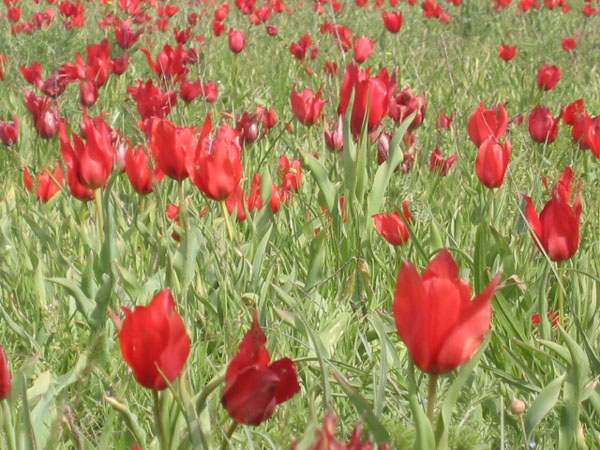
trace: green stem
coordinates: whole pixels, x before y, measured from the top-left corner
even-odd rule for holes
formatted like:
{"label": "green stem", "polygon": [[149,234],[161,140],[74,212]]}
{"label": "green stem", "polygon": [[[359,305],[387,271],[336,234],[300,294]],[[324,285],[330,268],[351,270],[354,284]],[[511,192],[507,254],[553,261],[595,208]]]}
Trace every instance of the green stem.
{"label": "green stem", "polygon": [[237,428],[239,423],[234,420],[226,432],[226,435],[220,448],[222,450],[227,450],[229,447],[229,443],[233,434]]}
{"label": "green stem", "polygon": [[434,425],[435,408],[437,392],[437,383],[438,375],[430,374],[429,377],[428,394],[427,415],[431,424],[433,429]]}
{"label": "green stem", "polygon": [[228,234],[230,241],[234,240],[233,230],[230,218],[229,212],[227,208],[226,202],[227,201],[223,200],[220,202],[222,208],[224,220],[225,220]]}
{"label": "green stem", "polygon": [[11,411],[7,402],[8,401],[2,401],[3,417],[6,439],[8,446],[8,450],[16,450],[17,448],[15,437],[15,428],[13,427]]}
{"label": "green stem", "polygon": [[186,231],[187,225],[186,216],[185,201],[184,180],[180,180],[178,185],[179,199],[179,207],[180,209],[179,216],[181,223],[182,228]]}
{"label": "green stem", "polygon": [[97,213],[98,226],[99,230],[99,235],[101,239],[101,243],[103,241],[104,233],[104,219],[103,215],[102,194],[102,190],[103,189],[99,188],[94,191],[94,196],[96,205]]}
{"label": "green stem", "polygon": [[154,415],[156,427],[159,434],[160,446],[161,450],[168,450],[167,438],[162,417],[160,404],[159,391],[152,389],[153,396],[154,402]]}

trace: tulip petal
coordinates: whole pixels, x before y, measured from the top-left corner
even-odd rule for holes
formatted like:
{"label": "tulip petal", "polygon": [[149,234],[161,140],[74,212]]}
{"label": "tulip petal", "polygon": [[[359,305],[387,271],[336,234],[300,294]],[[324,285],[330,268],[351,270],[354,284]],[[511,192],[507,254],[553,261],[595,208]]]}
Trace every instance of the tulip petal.
{"label": "tulip petal", "polygon": [[300,386],[298,383],[295,363],[289,358],[283,358],[273,363],[269,366],[269,370],[277,374],[279,378],[279,382],[277,385],[275,395],[277,405],[278,404],[282,403],[292,398],[296,393],[300,391]]}
{"label": "tulip petal", "polygon": [[251,329],[246,334],[244,338],[237,354],[231,362],[227,370],[226,377],[226,381],[229,382],[236,378],[240,373],[248,367],[255,365],[261,369],[265,369],[268,365],[270,360],[270,356],[265,346],[266,342],[266,337],[259,323],[257,314],[255,312]]}
{"label": "tulip petal", "polygon": [[456,280],[458,277],[458,267],[454,259],[447,248],[443,248],[429,264],[422,274],[423,281],[427,280],[434,277],[439,277],[451,280]]}

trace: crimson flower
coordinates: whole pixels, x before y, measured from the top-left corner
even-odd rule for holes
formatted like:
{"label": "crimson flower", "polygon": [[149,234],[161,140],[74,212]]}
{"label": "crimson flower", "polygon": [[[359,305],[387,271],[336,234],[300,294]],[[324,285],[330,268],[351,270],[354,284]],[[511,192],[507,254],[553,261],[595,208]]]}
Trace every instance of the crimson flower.
{"label": "crimson flower", "polygon": [[554,88],[562,78],[562,73],[561,69],[556,66],[552,66],[549,64],[545,64],[539,69],[537,77],[538,83],[538,87],[542,90],[550,90]]}
{"label": "crimson flower", "polygon": [[13,115],[13,123],[0,121],[0,140],[4,145],[8,146],[12,146],[17,142],[19,133],[19,127],[20,123],[18,117],[15,115]]}
{"label": "crimson flower", "polygon": [[408,241],[410,235],[405,222],[406,221],[411,222],[411,216],[408,208],[409,202],[404,200],[403,205],[403,217],[397,212],[389,214],[377,214],[373,216],[375,222],[375,226],[378,232],[391,244],[395,246],[401,245]]}
{"label": "crimson flower", "polygon": [[231,417],[238,423],[250,425],[258,425],[271,417],[277,405],[290,399],[301,390],[297,380],[295,363],[291,359],[286,358],[270,363],[270,355],[265,346],[266,342],[266,337],[260,326],[257,313],[255,313],[251,329],[247,332],[241,344],[238,352],[227,368],[225,387],[222,394],[221,402]]}
{"label": "crimson flower", "polygon": [[512,149],[512,144],[508,138],[503,145],[494,138],[490,137],[480,145],[475,164],[477,176],[484,185],[489,188],[494,188],[498,187],[502,184],[510,158],[510,153]]}
{"label": "crimson flower", "polygon": [[508,117],[507,112],[503,103],[488,110],[486,108],[483,101],[472,114],[469,119],[468,126],[468,130],[470,138],[474,145],[479,148],[486,139],[491,136],[496,139],[500,139],[506,134],[508,125]]}
{"label": "crimson flower", "polygon": [[387,12],[383,12],[382,15],[383,21],[385,26],[388,31],[395,34],[399,32],[403,24],[403,18],[402,13]]}
{"label": "crimson flower", "polygon": [[558,124],[560,121],[560,115],[556,118],[553,116],[548,108],[542,105],[537,105],[532,111],[530,115],[528,124],[530,136],[535,142],[542,143],[546,142],[549,144],[554,142],[558,134]]}
{"label": "crimson flower", "polygon": [[443,249],[430,263],[420,276],[411,262],[404,260],[398,275],[395,294],[394,313],[398,333],[406,345],[414,363],[423,371],[430,374],[440,374],[449,372],[470,359],[481,343],[490,326],[492,311],[491,302],[501,274],[496,275],[483,291],[471,301],[471,290],[467,281],[458,277],[458,266],[447,249]]}
{"label": "crimson flower", "polygon": [[195,132],[195,128],[185,127],[177,127],[169,121],[165,119],[155,118],[152,122],[150,146],[150,150],[154,157],[157,167],[167,176],[177,181],[181,181],[190,176],[186,167],[186,158],[188,154],[193,154],[196,141],[194,136]]}
{"label": "crimson flower", "polygon": [[313,125],[320,118],[324,105],[328,102],[325,100],[321,100],[322,91],[321,89],[315,94],[311,89],[305,89],[300,93],[297,94],[294,83],[290,97],[290,101],[292,106],[292,111],[300,123],[309,126]]}
{"label": "crimson flower", "polygon": [[509,61],[514,58],[518,48],[517,46],[510,46],[500,45],[498,49],[499,56],[505,61]]}

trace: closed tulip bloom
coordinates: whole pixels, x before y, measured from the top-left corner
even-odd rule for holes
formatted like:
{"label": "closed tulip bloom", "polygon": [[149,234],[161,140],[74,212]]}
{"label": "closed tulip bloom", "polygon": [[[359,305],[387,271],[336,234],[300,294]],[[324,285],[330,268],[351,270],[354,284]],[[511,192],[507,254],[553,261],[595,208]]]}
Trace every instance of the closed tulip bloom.
{"label": "closed tulip bloom", "polygon": [[561,69],[556,66],[551,66],[550,64],[546,64],[539,69],[537,77],[538,81],[538,87],[542,90],[550,90],[554,88],[562,78],[562,73]]}
{"label": "closed tulip bloom", "polygon": [[291,359],[286,358],[270,363],[270,356],[266,346],[266,337],[259,324],[257,314],[255,314],[252,326],[245,336],[236,355],[227,368],[225,387],[222,394],[221,402],[231,417],[240,424],[253,425],[258,425],[271,417],[277,405],[290,399],[301,390],[297,380],[295,363]]}
{"label": "closed tulip bloom", "polygon": [[212,127],[211,115],[207,115],[195,152],[190,152],[186,159],[186,167],[194,184],[209,198],[220,201],[225,199],[235,191],[240,182],[243,172],[243,168],[241,160],[241,151],[238,132],[227,124],[222,125],[217,131],[214,137],[209,137]]}
{"label": "closed tulip bloom", "polygon": [[4,145],[8,146],[12,146],[17,142],[19,133],[19,125],[20,125],[18,117],[15,115],[13,115],[13,123],[0,121],[0,140]]}
{"label": "closed tulip bloom", "polygon": [[444,248],[431,262],[420,276],[410,261],[404,261],[398,275],[395,294],[394,313],[398,333],[407,347],[413,361],[423,371],[430,374],[441,374],[449,372],[468,361],[480,345],[490,326],[492,311],[491,302],[500,277],[498,273],[482,292],[471,301],[471,290],[467,281],[458,277],[458,268],[449,251]]}
{"label": "closed tulip bloom", "polygon": [[510,61],[515,55],[517,51],[518,47],[516,46],[510,46],[500,45],[498,49],[499,56],[504,60],[506,61]]}
{"label": "closed tulip bloom", "polygon": [[551,200],[547,202],[539,217],[530,197],[523,195],[527,203],[526,216],[534,234],[550,258],[554,261],[561,261],[571,258],[577,251],[580,239],[580,218],[582,210],[581,201],[581,182],[578,183],[578,187],[574,202],[570,206],[574,177],[574,173],[571,167],[567,167],[561,176],[559,181],[552,194]]}
{"label": "closed tulip bloom", "polygon": [[503,103],[488,110],[486,108],[483,101],[472,114],[469,119],[468,126],[468,130],[470,138],[474,145],[479,148],[486,139],[491,136],[496,139],[500,139],[506,134],[508,125],[508,115]]}
{"label": "closed tulip bloom", "polygon": [[383,11],[382,15],[385,27],[390,32],[395,34],[399,32],[403,24],[403,18],[402,13],[384,12]]}
{"label": "closed tulip bloom", "polygon": [[373,216],[375,222],[375,226],[378,232],[383,236],[386,241],[395,246],[401,245],[408,241],[410,235],[404,220],[410,222],[411,216],[408,207],[409,202],[405,201],[403,204],[403,217],[397,212],[389,214],[377,214]]}
{"label": "closed tulip bloom", "polygon": [[161,374],[172,383],[180,374],[187,360],[190,350],[190,340],[187,334],[183,320],[175,308],[175,302],[169,289],[165,289],[156,295],[148,306],[136,306],[134,310],[122,307],[126,316],[119,334],[120,348],[124,360],[131,368],[138,383],[143,386],[157,391],[165,389],[168,385]]}
{"label": "closed tulip bloom", "polygon": [[202,85],[199,79],[195,81],[182,80],[180,87],[180,95],[183,100],[187,103],[202,95]]}
{"label": "closed tulip bloom", "polygon": [[294,84],[291,93],[290,100],[292,107],[292,111],[300,123],[309,126],[313,125],[320,118],[324,105],[328,102],[325,100],[321,100],[322,93],[321,89],[315,94],[311,89],[304,89],[301,93],[297,93]]}
{"label": "closed tulip bloom", "polygon": [[[130,147],[125,154],[125,170],[134,190],[143,195],[151,193],[153,190],[152,180],[153,176],[153,172],[150,166],[150,159],[141,146],[135,147],[137,148]],[[162,178],[162,172],[155,171],[154,178],[159,182]]]}
{"label": "closed tulip bloom", "polygon": [[229,47],[232,52],[237,53],[241,52],[245,46],[246,42],[245,34],[244,34],[243,30],[239,30],[235,31],[231,28],[228,34]]}
{"label": "closed tulip bloom", "polygon": [[529,117],[529,132],[531,137],[535,142],[542,143],[546,142],[549,144],[555,141],[558,134],[558,124],[560,120],[560,116],[555,118],[547,107],[543,106],[536,106],[532,111]]}
{"label": "closed tulip bloom", "polygon": [[186,155],[194,153],[194,149],[196,145],[195,135],[195,129],[187,127],[177,127],[168,120],[155,118],[152,123],[152,127],[150,145],[150,150],[154,157],[157,167],[167,176],[177,181],[181,181],[188,177],[188,171],[186,165]]}
{"label": "closed tulip bloom", "polygon": [[508,138],[504,145],[492,138],[488,138],[480,147],[476,159],[476,173],[481,182],[488,188],[495,188],[500,186],[503,182],[512,149],[512,144]]}
{"label": "closed tulip bloom", "polygon": [[0,400],[4,400],[11,394],[12,388],[12,384],[10,371],[6,356],[2,346],[0,346]]}
{"label": "closed tulip bloom", "polygon": [[566,38],[562,39],[562,47],[565,51],[570,52],[576,49],[577,45],[576,36]]}
{"label": "closed tulip bloom", "polygon": [[325,140],[327,147],[331,152],[338,153],[343,150],[343,117],[339,115],[337,123],[333,126],[333,130],[331,132],[328,125],[325,127],[324,134]]}
{"label": "closed tulip bloom", "polygon": [[373,52],[374,46],[373,40],[365,36],[363,36],[355,40],[354,45],[354,60],[359,64],[360,64],[367,60]]}

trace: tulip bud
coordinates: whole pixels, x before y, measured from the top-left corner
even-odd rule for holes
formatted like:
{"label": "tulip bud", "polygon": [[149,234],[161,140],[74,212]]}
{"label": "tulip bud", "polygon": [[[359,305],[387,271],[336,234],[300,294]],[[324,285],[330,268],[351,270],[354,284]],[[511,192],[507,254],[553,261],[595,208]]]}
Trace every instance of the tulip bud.
{"label": "tulip bud", "polygon": [[518,398],[514,398],[511,404],[510,408],[512,413],[516,415],[522,415],[526,411],[527,407],[526,403]]}
{"label": "tulip bud", "polygon": [[0,344],[0,400],[6,399],[10,394],[12,389],[12,385],[11,376],[7,360],[2,346]]}

